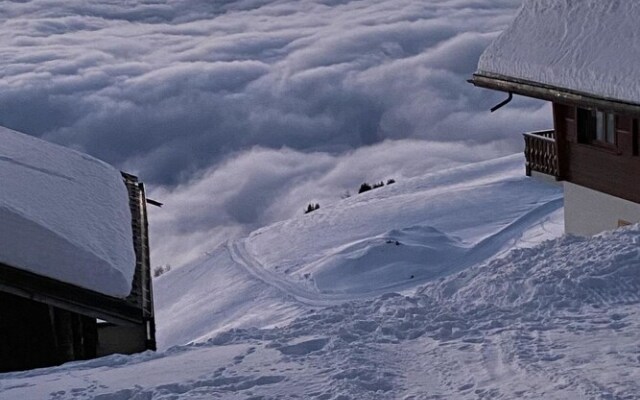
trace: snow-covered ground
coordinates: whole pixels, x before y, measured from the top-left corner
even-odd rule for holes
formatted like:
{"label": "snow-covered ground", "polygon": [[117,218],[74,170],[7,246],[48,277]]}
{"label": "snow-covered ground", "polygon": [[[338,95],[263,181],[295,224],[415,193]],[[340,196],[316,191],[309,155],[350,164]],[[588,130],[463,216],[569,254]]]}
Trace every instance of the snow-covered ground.
{"label": "snow-covered ground", "polygon": [[590,239],[562,237],[562,199],[560,187],[524,178],[521,156],[514,156],[403,181],[352,197],[311,213],[255,231],[249,237],[212,250],[207,258],[167,273],[156,281],[158,332],[162,351],[131,356],[113,356],[46,369],[0,375],[0,398],[119,399],[502,399],[525,398],[564,399],[632,399],[640,394],[640,347],[638,343],[640,288],[640,228],[634,227]]}
{"label": "snow-covered ground", "polygon": [[[392,291],[404,290],[477,264],[519,244],[529,245],[549,235],[558,236],[562,230],[562,195],[559,187],[525,178],[522,156],[516,155],[487,162],[444,171],[396,183],[348,198],[310,213],[257,230],[244,240],[234,241],[212,251],[208,258],[178,269],[155,282],[159,343],[163,347],[206,339],[217,333],[231,328],[252,326],[267,327],[286,322],[310,307],[318,307],[377,296]],[[535,239],[542,229],[550,232]]]}

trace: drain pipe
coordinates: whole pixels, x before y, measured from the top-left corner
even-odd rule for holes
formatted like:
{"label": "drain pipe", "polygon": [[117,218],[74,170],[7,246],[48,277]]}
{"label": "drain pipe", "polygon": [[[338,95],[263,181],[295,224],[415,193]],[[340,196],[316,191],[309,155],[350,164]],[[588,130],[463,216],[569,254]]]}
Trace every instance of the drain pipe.
{"label": "drain pipe", "polygon": [[491,108],[491,112],[493,113],[494,112],[511,102],[513,98],[513,96],[512,92],[508,92],[508,98],[502,102]]}

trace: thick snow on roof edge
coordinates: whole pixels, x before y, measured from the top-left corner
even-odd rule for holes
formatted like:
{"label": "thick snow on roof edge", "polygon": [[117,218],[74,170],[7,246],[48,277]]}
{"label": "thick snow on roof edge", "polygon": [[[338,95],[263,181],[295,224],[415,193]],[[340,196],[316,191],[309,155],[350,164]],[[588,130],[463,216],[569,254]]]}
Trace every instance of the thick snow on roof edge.
{"label": "thick snow on roof edge", "polygon": [[521,79],[626,102],[640,103],[640,89],[637,63],[640,58],[640,29],[637,24],[640,14],[640,3],[634,0],[525,0],[515,20],[485,51],[479,59],[478,73]]}
{"label": "thick snow on roof edge", "polygon": [[119,171],[105,163],[87,155],[26,135],[0,127],[0,262],[15,267],[115,297],[125,297],[129,294],[135,267],[135,256],[132,239],[131,216],[128,203],[128,194]]}

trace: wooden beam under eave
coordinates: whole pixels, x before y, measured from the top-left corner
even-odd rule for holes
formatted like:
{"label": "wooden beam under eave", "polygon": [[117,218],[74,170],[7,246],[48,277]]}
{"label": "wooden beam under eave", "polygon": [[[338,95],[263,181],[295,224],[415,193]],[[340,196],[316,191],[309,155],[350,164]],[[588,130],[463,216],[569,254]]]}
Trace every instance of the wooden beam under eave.
{"label": "wooden beam under eave", "polygon": [[131,324],[136,325],[144,322],[142,310],[129,303],[125,300],[109,296],[70,284],[36,274],[0,263],[0,292],[8,293],[77,313],[111,322],[127,325]]}
{"label": "wooden beam under eave", "polygon": [[514,78],[495,75],[476,74],[468,81],[476,86],[489,89],[521,95],[528,97],[591,109],[599,109],[633,117],[640,118],[640,104],[595,96],[585,93],[551,86],[539,83]]}

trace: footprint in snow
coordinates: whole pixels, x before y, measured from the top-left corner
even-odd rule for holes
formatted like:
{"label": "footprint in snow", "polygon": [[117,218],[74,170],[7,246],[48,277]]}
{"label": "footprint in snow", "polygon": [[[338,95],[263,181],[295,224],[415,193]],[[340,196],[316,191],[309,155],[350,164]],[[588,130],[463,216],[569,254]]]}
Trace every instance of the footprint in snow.
{"label": "footprint in snow", "polygon": [[463,385],[458,388],[458,391],[465,391],[470,389],[474,387],[476,385],[473,383],[468,383]]}
{"label": "footprint in snow", "polygon": [[328,338],[318,338],[305,341],[291,345],[283,346],[276,349],[286,355],[297,355],[299,356],[304,355],[321,350],[325,347],[329,340]]}

